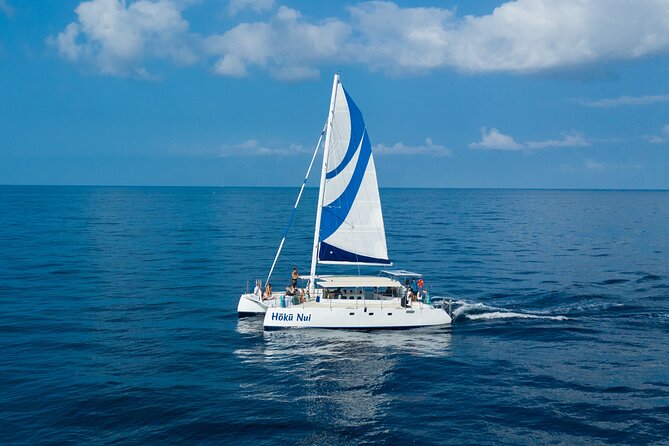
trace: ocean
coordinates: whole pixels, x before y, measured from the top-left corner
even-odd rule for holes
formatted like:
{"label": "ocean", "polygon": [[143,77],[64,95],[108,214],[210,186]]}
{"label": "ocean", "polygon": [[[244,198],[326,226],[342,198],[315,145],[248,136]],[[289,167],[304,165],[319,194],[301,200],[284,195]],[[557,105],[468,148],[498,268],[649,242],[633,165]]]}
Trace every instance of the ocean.
{"label": "ocean", "polygon": [[[422,272],[431,293],[453,301],[454,321],[450,328],[360,332],[316,330],[262,331],[262,319],[236,317],[237,297],[258,278],[264,280],[290,215],[297,188],[62,187],[4,186],[0,188],[0,445],[128,444],[370,445],[669,444],[669,191],[618,191],[381,189],[389,253],[396,267]],[[288,284],[293,266],[308,274],[317,190],[307,189],[272,280],[275,289]]]}

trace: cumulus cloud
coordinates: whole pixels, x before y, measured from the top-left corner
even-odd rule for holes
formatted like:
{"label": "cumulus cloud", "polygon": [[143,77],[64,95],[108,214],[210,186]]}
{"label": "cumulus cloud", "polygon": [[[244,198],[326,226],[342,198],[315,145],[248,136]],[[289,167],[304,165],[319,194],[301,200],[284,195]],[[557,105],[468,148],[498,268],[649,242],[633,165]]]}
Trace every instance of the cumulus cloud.
{"label": "cumulus cloud", "polygon": [[230,0],[228,8],[230,15],[234,16],[239,12],[244,10],[249,9],[257,13],[268,11],[272,9],[274,5],[274,0]]}
{"label": "cumulus cloud", "polygon": [[588,107],[609,108],[631,105],[647,105],[665,102],[669,102],[669,94],[662,95],[627,96],[621,96],[614,98],[609,98],[597,100],[584,100],[578,101],[583,105]]}
{"label": "cumulus cloud", "polygon": [[308,23],[297,10],[282,5],[270,22],[242,23],[222,34],[210,36],[206,41],[205,47],[209,54],[219,57],[213,69],[217,74],[238,77],[247,76],[249,67],[265,68],[278,79],[294,80],[307,79],[317,77],[320,72],[314,67],[328,59],[333,61],[339,58],[339,53],[350,33],[350,27],[339,20],[331,19],[316,23]]}
{"label": "cumulus cloud", "polygon": [[502,150],[518,150],[525,149],[523,145],[518,143],[510,136],[499,132],[496,128],[492,128],[488,131],[486,127],[481,127],[481,141],[469,144],[469,147],[473,149]]}
{"label": "cumulus cloud", "polygon": [[496,8],[491,14],[478,17],[467,15],[454,31],[456,38],[452,46],[451,63],[460,69],[477,72],[501,71],[516,72],[533,72],[593,63],[606,60],[631,59],[665,51],[669,48],[669,8],[665,0],[631,2],[624,0],[594,0],[590,1],[574,0],[519,0],[507,2]]}
{"label": "cumulus cloud", "polygon": [[[239,77],[247,76],[254,69],[264,70],[281,79],[303,79],[317,76],[321,66],[354,64],[396,75],[409,75],[444,69],[476,73],[496,72],[535,73],[668,53],[669,49],[669,5],[666,0],[648,0],[633,2],[626,0],[526,0],[506,1],[488,14],[458,16],[455,10],[436,7],[401,7],[389,1],[362,2],[344,9],[341,17],[312,18],[303,16],[298,10],[280,6],[268,19],[237,24],[231,28],[212,35],[202,35],[206,43],[202,46],[189,42],[188,23],[181,15],[185,0],[138,0],[127,4],[121,0],[88,0],[76,7],[78,18],[52,39],[62,56],[70,60],[90,59],[105,73],[121,73],[149,58],[161,58],[184,64],[192,63],[197,56],[213,58],[214,72],[221,75]],[[243,10],[265,12],[275,9],[272,0],[231,0],[228,11],[233,15]],[[618,104],[664,100],[660,97],[628,98],[613,99],[611,103],[594,101],[589,106],[614,106]]]}
{"label": "cumulus cloud", "polygon": [[[329,19],[311,22],[303,18],[289,26],[280,18],[282,11],[270,21],[240,24],[229,37],[229,44],[217,47],[221,58],[258,66],[275,74],[291,65],[305,73],[302,77],[316,75],[318,66],[324,64],[359,64],[394,75],[416,74],[438,69],[453,69],[472,73],[496,72],[529,73],[562,69],[592,64],[604,61],[633,59],[669,50],[669,8],[664,0],[631,3],[625,0],[594,0],[587,2],[580,0],[518,0],[503,3],[488,15],[459,17],[449,9],[433,7],[401,7],[392,2],[376,1],[360,3],[348,8],[349,17],[345,19]],[[242,37],[254,39],[252,32],[262,27],[264,33],[274,38],[261,51],[243,46],[237,49],[232,45]],[[216,70],[220,74],[238,76],[243,70]],[[311,48],[299,39],[306,37],[314,38],[317,33],[316,40]],[[325,34],[334,31],[327,46],[319,45]],[[312,35],[301,34],[298,29],[313,29]],[[299,12],[290,10],[298,18]]]}
{"label": "cumulus cloud", "polygon": [[127,6],[124,0],[91,0],[80,3],[75,10],[78,20],[69,24],[61,33],[49,38],[48,42],[57,48],[61,56],[73,62],[84,60],[93,64],[102,73],[122,76],[131,75],[147,76],[145,65],[146,59],[158,59],[167,60],[178,65],[188,65],[194,63],[197,58],[196,53],[187,45],[189,24],[181,15],[182,3],[170,0],[151,1],[147,0],[136,1]]}
{"label": "cumulus cloud", "polygon": [[654,135],[647,138],[647,140],[651,143],[657,144],[661,144],[667,142],[669,142],[669,124],[667,124],[663,126],[659,135]]}
{"label": "cumulus cloud", "polygon": [[8,17],[13,17],[15,12],[14,8],[11,5],[7,0],[0,0],[0,12],[1,12]]}
{"label": "cumulus cloud", "polygon": [[392,74],[414,73],[442,67],[449,63],[450,49],[455,37],[452,21],[455,15],[448,9],[418,7],[402,8],[393,3],[375,1],[348,8],[351,15],[351,25],[355,32],[348,45],[345,55],[353,62],[359,62],[377,69],[382,69]]}
{"label": "cumulus cloud", "polygon": [[448,148],[442,145],[434,144],[431,138],[427,138],[424,144],[416,145],[417,146],[406,145],[400,142],[391,146],[387,146],[383,144],[376,145],[373,149],[375,153],[391,155],[403,155],[426,154],[438,156],[452,156],[452,151]]}
{"label": "cumulus cloud", "polygon": [[257,140],[251,139],[240,144],[223,146],[218,154],[219,157],[240,156],[270,156],[272,155],[285,156],[299,155],[310,152],[305,147],[299,144],[291,144],[287,146],[271,147],[261,144]]}
{"label": "cumulus cloud", "polygon": [[583,135],[576,133],[570,133],[564,134],[561,140],[552,139],[540,141],[529,141],[522,143],[516,142],[513,137],[502,133],[494,127],[489,130],[485,127],[481,127],[481,139],[480,141],[469,144],[469,148],[474,149],[493,150],[516,151],[523,150],[527,151],[548,148],[563,148],[584,147],[590,145]]}

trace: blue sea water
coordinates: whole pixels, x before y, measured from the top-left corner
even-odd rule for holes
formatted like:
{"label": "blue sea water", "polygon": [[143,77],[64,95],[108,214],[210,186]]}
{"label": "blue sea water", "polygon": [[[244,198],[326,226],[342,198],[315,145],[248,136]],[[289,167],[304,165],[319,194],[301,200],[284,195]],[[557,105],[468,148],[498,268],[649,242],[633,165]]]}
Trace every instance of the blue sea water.
{"label": "blue sea water", "polygon": [[[454,322],[449,329],[358,332],[289,330],[265,333],[258,318],[237,319],[237,298],[255,278],[265,278],[291,210],[297,189],[89,187],[32,187],[0,186],[0,444],[296,444],[301,445],[384,444],[669,444],[669,191],[590,191],[385,189],[381,191],[390,254],[397,267],[422,271],[433,294],[454,300]],[[308,272],[316,192],[308,189],[272,281],[276,288],[288,283],[293,265]]]}

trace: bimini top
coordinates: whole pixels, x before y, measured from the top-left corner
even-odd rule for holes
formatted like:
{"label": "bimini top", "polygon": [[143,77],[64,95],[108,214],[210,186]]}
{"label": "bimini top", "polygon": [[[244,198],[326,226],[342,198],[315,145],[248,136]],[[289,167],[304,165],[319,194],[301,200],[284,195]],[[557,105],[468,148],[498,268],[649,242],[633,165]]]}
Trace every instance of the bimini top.
{"label": "bimini top", "polygon": [[333,276],[318,276],[316,279],[316,283],[323,288],[342,288],[365,287],[398,287],[402,286],[400,282],[389,277],[369,276]]}
{"label": "bimini top", "polygon": [[383,270],[379,272],[393,277],[413,277],[418,278],[422,277],[422,274],[408,271],[406,270]]}

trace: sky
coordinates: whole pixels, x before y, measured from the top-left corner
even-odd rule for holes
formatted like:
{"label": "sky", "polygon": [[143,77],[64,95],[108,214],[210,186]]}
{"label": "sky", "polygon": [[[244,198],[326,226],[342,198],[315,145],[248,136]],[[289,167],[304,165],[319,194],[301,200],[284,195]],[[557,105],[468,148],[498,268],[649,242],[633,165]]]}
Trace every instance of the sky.
{"label": "sky", "polygon": [[[271,186],[300,186],[327,115],[333,74],[340,73],[344,86],[362,111],[370,137],[381,187],[429,187],[669,189],[669,0],[502,0],[329,2],[264,0],[0,0],[0,184],[87,185]],[[318,168],[308,184],[317,185]]]}

